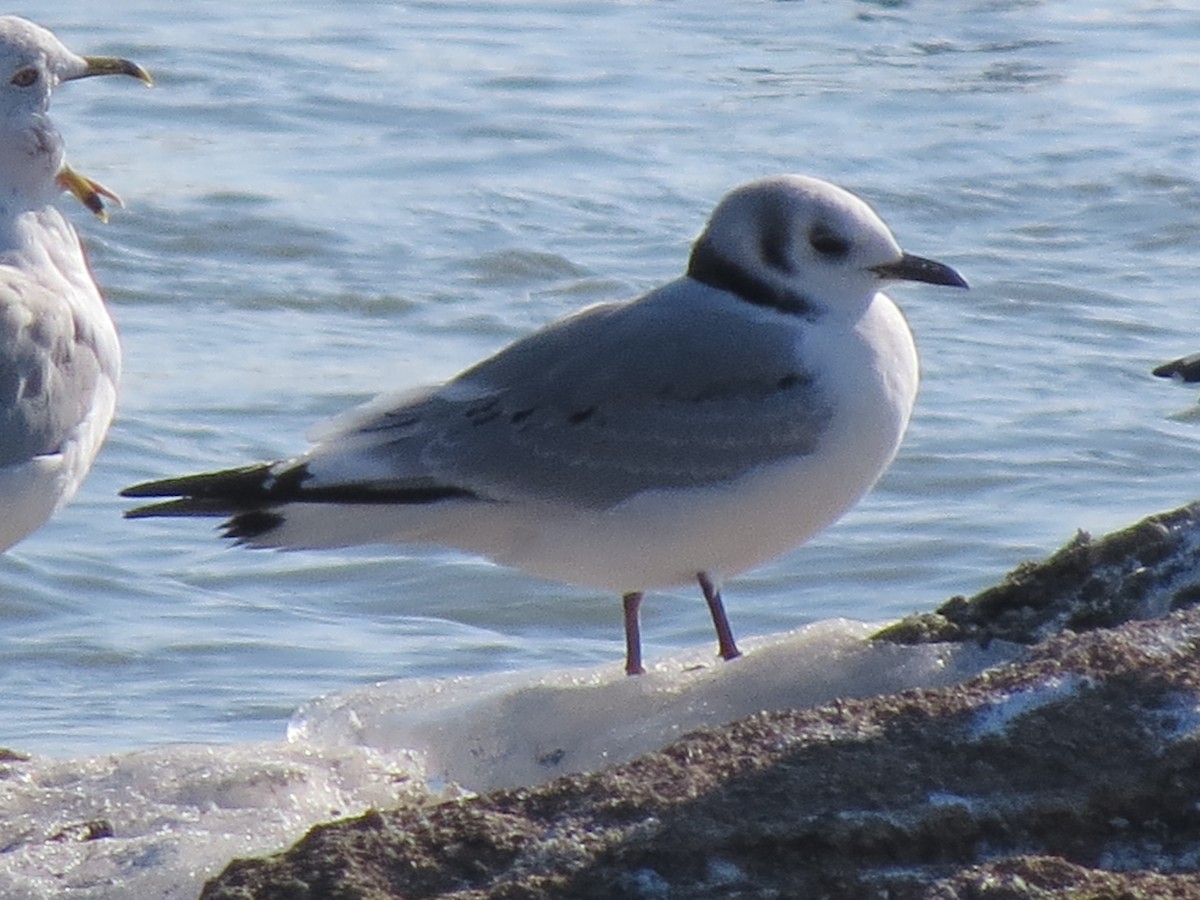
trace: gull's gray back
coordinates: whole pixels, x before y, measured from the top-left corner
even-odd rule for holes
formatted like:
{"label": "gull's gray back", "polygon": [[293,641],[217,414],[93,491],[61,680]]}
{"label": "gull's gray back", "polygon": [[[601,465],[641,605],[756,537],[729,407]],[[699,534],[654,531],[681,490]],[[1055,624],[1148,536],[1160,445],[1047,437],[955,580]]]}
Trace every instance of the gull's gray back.
{"label": "gull's gray back", "polygon": [[317,479],[353,478],[356,470],[394,483],[449,486],[497,501],[567,503],[602,509],[648,489],[693,487],[732,480],[752,467],[811,453],[831,413],[812,374],[796,365],[796,331],[778,327],[777,313],[759,310],[689,279],[680,279],[636,302],[593,307],[523,339],[428,395],[351,425],[316,448],[307,461]]}

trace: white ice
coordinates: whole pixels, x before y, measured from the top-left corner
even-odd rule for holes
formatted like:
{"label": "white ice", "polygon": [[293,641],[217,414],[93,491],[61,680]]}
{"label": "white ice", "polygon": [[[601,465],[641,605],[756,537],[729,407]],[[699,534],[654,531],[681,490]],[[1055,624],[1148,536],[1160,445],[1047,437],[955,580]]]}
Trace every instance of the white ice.
{"label": "white ice", "polygon": [[387,682],[314,701],[295,714],[286,742],[236,745],[171,745],[124,754],[66,760],[38,758],[0,762],[0,899],[19,900],[195,900],[204,882],[233,858],[284,850],[317,822],[469,791],[539,783],[562,773],[591,770],[638,756],[698,727],[725,723],[764,710],[801,707],[960,680],[1013,654],[1013,649],[994,642],[990,650],[942,645],[907,647],[865,642],[875,625],[832,620],[783,635],[745,642],[746,656],[728,663],[714,662],[707,646],[661,662],[644,677],[626,678],[617,663],[595,669],[538,671],[432,681]]}

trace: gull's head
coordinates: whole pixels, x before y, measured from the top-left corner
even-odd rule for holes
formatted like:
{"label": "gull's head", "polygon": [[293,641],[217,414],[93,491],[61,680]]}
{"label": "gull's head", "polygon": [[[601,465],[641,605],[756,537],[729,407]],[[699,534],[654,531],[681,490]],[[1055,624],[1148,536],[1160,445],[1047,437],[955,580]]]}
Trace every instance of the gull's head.
{"label": "gull's head", "polygon": [[880,217],[859,197],[826,181],[806,176],[786,175],[758,180],[736,188],[720,201],[692,252],[687,275],[758,305],[807,316],[842,310],[852,313],[864,307],[886,283],[902,279],[956,287],[967,287],[961,276],[948,266],[904,252]]}
{"label": "gull's head", "polygon": [[35,202],[47,198],[58,190],[54,179],[63,162],[62,139],[47,114],[51,93],[62,82],[95,76],[120,74],[135,77],[147,84],[151,83],[149,75],[134,63],[115,57],[77,55],[66,47],[53,33],[25,19],[14,16],[0,16],[0,192],[0,201]]}

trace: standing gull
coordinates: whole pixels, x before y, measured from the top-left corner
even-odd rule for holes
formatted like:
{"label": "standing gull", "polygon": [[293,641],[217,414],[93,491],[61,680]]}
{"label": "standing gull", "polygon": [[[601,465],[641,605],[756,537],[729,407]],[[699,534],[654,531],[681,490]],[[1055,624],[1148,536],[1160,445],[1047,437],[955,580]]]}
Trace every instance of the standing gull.
{"label": "standing gull", "polygon": [[722,579],[752,568],[802,543],[838,519],[869,490],[892,461],[906,428],[918,388],[918,361],[912,335],[900,310],[879,288],[896,279],[966,288],[963,278],[943,264],[904,253],[880,218],[858,197],[816,178],[789,175],[758,180],[735,189],[721,201],[693,247],[686,275],[633,301],[592,306],[518,341],[442,386],[402,399],[384,397],[326,426],[311,451],[293,459],[132,486],[124,496],[180,498],[130,510],[128,517],[229,515],[224,535],[255,547],[312,548],[368,543],[419,543],[459,548],[546,578],[618,592],[624,599],[627,673],[642,673],[639,614],[643,590],[699,582],[711,614],[723,659],[739,655],[718,594]]}
{"label": "standing gull", "polygon": [[0,16],[0,552],[34,531],[73,496],[91,466],[113,417],[121,356],[115,329],[74,229],[52,203],[64,189],[103,217],[103,198],[117,199],[111,192],[65,165],[62,137],[46,114],[51,93],[60,82],[98,75],[124,74],[151,82],[144,70],[127,60],[108,57],[80,57],[68,50],[52,33],[19,17]]}

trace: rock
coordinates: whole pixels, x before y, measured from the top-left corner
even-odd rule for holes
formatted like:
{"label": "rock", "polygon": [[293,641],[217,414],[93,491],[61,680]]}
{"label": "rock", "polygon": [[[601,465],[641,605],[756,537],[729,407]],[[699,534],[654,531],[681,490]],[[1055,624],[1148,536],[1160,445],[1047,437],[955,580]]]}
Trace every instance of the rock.
{"label": "rock", "polygon": [[984,672],[961,684],[754,716],[722,728],[699,731],[636,761],[592,774],[563,777],[541,788],[501,791],[422,809],[381,811],[315,828],[289,851],[264,859],[235,861],[205,887],[202,900],[393,900],[397,898],[863,898],[906,898],[1200,897],[1200,610],[1191,609],[1200,579],[1197,507],[1185,507],[1096,542],[1081,536],[1041,565],[1020,567],[1000,586],[969,600],[955,599],[916,626],[887,630],[890,638],[1020,639],[1032,644],[1025,658]]}
{"label": "rock", "polygon": [[1153,618],[1171,610],[1190,607],[1200,600],[1200,504],[1193,504],[1173,511],[1152,516],[1097,542],[1084,532],[1045,561],[1018,566],[1002,583],[971,598],[953,597],[935,612],[907,617],[877,635],[900,643],[1001,639],[1030,644],[1066,629],[1078,631],[1114,626],[1131,619]]}

